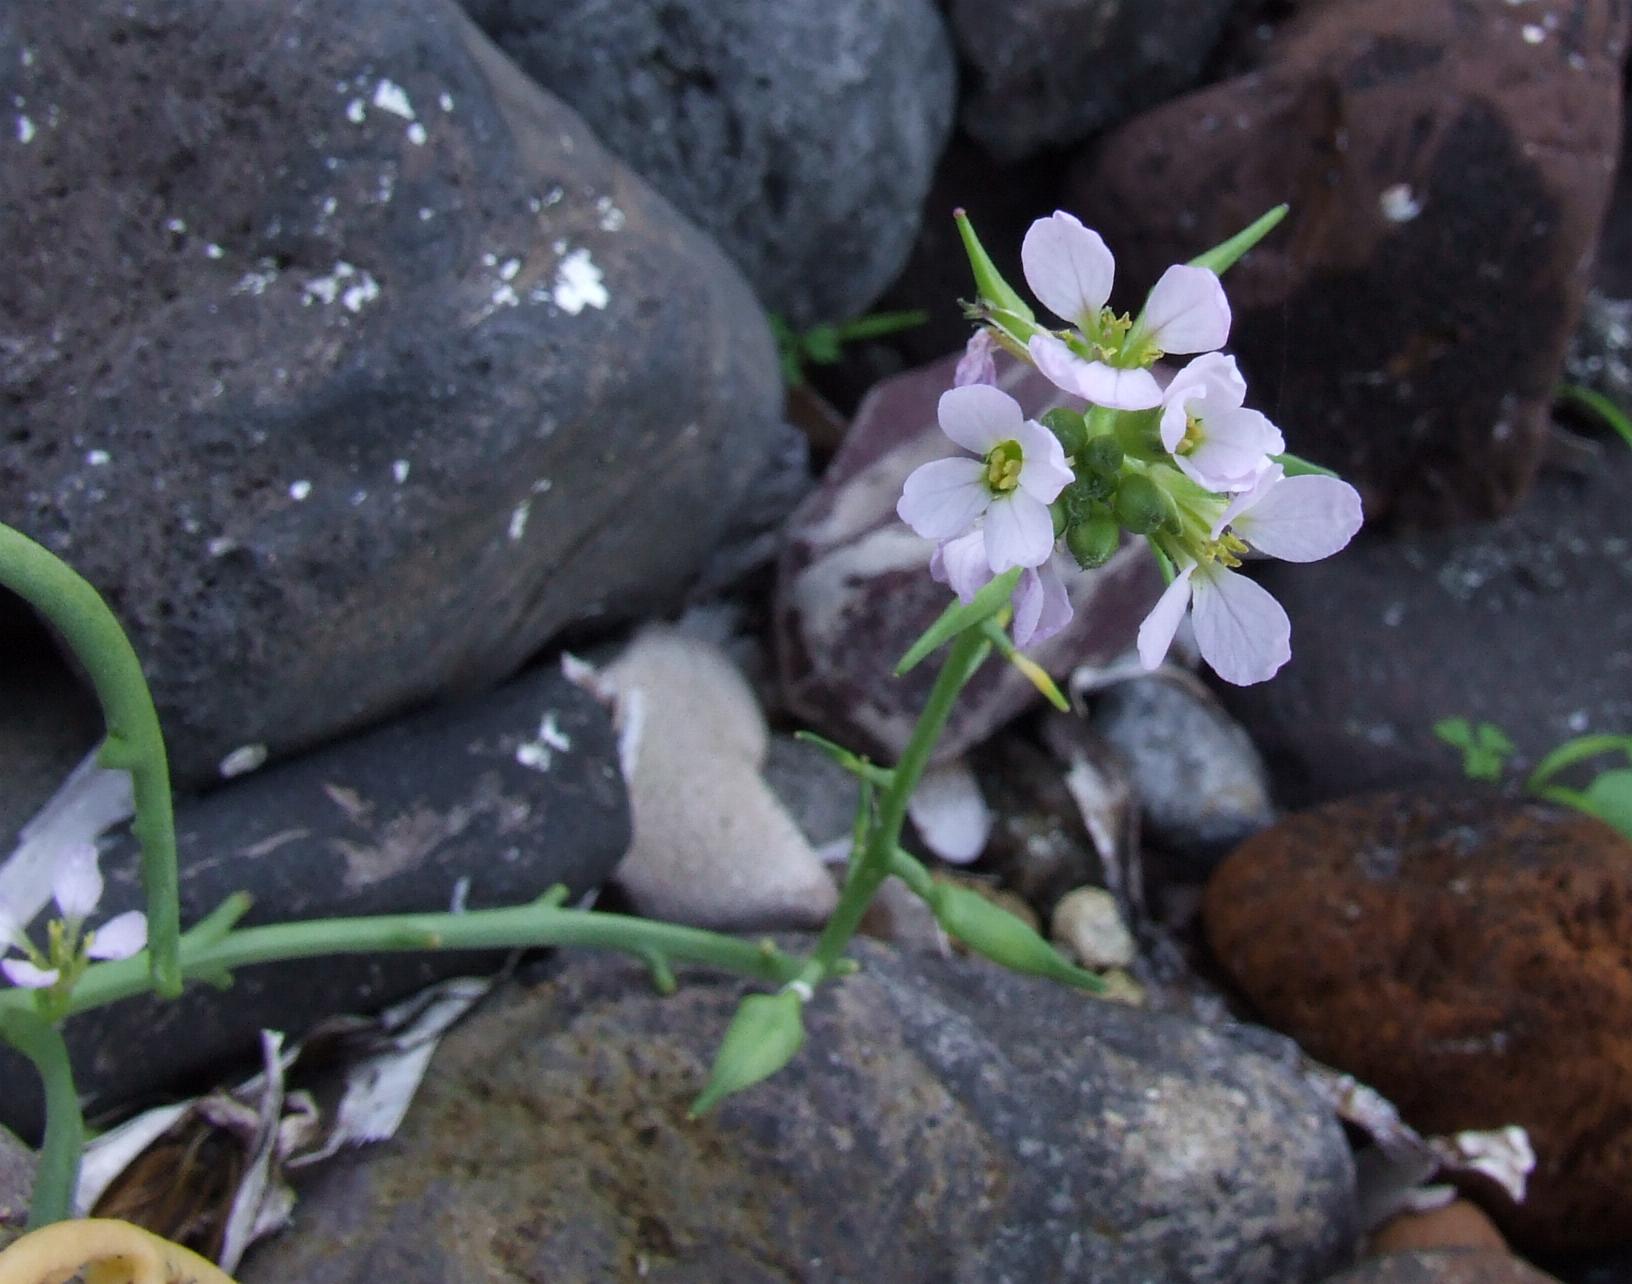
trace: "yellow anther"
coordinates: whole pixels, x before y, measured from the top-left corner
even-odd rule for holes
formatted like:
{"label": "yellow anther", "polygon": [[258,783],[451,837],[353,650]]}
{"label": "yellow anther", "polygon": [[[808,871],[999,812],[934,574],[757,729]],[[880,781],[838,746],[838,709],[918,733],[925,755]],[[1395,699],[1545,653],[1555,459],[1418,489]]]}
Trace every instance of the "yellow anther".
{"label": "yellow anther", "polygon": [[1000,443],[987,455],[986,481],[989,489],[996,493],[1010,492],[1018,486],[1024,463],[1022,450],[1017,442],[1011,440]]}

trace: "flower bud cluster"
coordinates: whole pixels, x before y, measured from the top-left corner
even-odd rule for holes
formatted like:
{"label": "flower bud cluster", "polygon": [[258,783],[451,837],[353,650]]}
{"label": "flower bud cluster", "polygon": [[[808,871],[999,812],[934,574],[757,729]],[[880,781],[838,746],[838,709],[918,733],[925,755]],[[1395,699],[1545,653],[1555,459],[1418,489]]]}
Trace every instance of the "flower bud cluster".
{"label": "flower bud cluster", "polygon": [[[1147,668],[1161,663],[1188,606],[1201,654],[1224,679],[1241,685],[1266,680],[1290,657],[1290,624],[1278,602],[1235,568],[1252,552],[1294,561],[1316,561],[1344,547],[1361,525],[1361,499],[1349,484],[1286,456],[1282,432],[1261,413],[1246,406],[1246,384],[1233,358],[1222,352],[1232,318],[1219,276],[1208,265],[1175,265],[1164,272],[1137,315],[1117,314],[1108,307],[1115,263],[1100,237],[1066,212],[1033,223],[1022,245],[1022,265],[1030,292],[1067,325],[1048,329],[996,271],[965,220],[959,222],[982,297],[971,313],[981,321],[938,408],[941,429],[966,454],[925,464],[907,478],[897,512],[917,534],[936,543],[930,572],[968,602],[993,576],[1021,567],[1014,595],[1014,641],[1022,647],[1045,641],[1072,618],[1066,573],[1101,566],[1119,549],[1124,532],[1147,540],[1170,584],[1140,630],[1139,652]],[[1000,386],[994,352],[999,347],[1035,368],[1076,403],[1031,420]],[[1175,352],[1193,357],[1163,385],[1152,366]]]}

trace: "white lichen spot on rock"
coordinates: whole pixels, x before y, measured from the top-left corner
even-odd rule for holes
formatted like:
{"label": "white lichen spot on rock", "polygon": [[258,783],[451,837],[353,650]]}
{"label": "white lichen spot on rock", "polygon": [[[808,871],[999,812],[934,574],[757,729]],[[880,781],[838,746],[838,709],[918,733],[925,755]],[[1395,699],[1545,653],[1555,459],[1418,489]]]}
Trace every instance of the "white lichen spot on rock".
{"label": "white lichen spot on rock", "polygon": [[272,261],[267,258],[260,261],[259,270],[245,273],[232,288],[232,293],[237,294],[247,293],[256,296],[263,294],[268,285],[277,279],[278,273]]}
{"label": "white lichen spot on rock", "polygon": [[1400,223],[1411,221],[1421,213],[1423,206],[1421,201],[1415,194],[1409,184],[1401,182],[1391,185],[1379,195],[1379,207],[1384,217],[1391,222]]}
{"label": "white lichen spot on rock", "polygon": [[491,297],[492,309],[505,306],[514,307],[519,305],[520,299],[514,288],[509,283],[501,283],[494,291]]}
{"label": "white lichen spot on rock", "polygon": [[18,115],[16,122],[16,136],[18,141],[23,144],[28,144],[34,139],[37,133],[36,127],[30,118],[26,115]]}
{"label": "white lichen spot on rock", "polygon": [[595,207],[598,215],[600,228],[607,231],[618,231],[624,226],[626,219],[624,212],[613,202],[611,196],[603,196],[597,199]]}
{"label": "white lichen spot on rock", "polygon": [[511,513],[508,525],[508,537],[511,542],[518,542],[523,538],[528,522],[532,502],[530,498],[524,500],[515,506]]}
{"label": "white lichen spot on rock", "polygon": [[165,221],[164,225],[167,230],[177,235],[182,235],[186,233],[187,229],[187,225],[183,219],[173,217]]}
{"label": "white lichen spot on rock", "polygon": [[451,113],[454,109],[454,100],[451,94],[444,90],[439,94],[438,101],[441,110],[445,113]]}
{"label": "white lichen spot on rock", "polygon": [[366,108],[362,98],[354,98],[348,103],[345,114],[348,120],[355,124],[361,124],[366,118]]}
{"label": "white lichen spot on rock", "polygon": [[311,482],[307,480],[298,480],[291,483],[288,488],[290,498],[298,502],[303,501],[310,495],[312,488]]}
{"label": "white lichen spot on rock", "polygon": [[224,255],[224,250],[220,245],[212,242],[207,244],[204,251],[207,258],[214,260],[220,260]]}
{"label": "white lichen spot on rock", "polygon": [[420,123],[416,121],[409,125],[406,131],[406,135],[410,143],[417,146],[425,145],[428,136],[425,127]]}
{"label": "white lichen spot on rock", "polygon": [[509,258],[499,268],[499,275],[504,282],[512,281],[519,272],[522,262],[516,258]]}
{"label": "white lichen spot on rock", "polygon": [[239,549],[239,544],[237,540],[228,536],[218,536],[210,539],[206,545],[206,550],[211,558],[219,558],[227,555]]}
{"label": "white lichen spot on rock", "polygon": [[375,107],[411,121],[417,118],[406,92],[398,85],[388,79],[381,79],[373,92],[372,102]]}
{"label": "white lichen spot on rock", "polygon": [[423,222],[427,222],[434,218],[435,211],[428,207],[421,207],[418,211],[419,220]]}
{"label": "white lichen spot on rock", "polygon": [[218,766],[219,774],[227,780],[253,771],[264,765],[268,757],[268,749],[264,743],[253,743],[240,746],[223,757]]}
{"label": "white lichen spot on rock", "polygon": [[338,261],[330,274],[305,283],[303,302],[308,304],[315,299],[325,305],[332,304],[337,298],[348,311],[356,313],[379,296],[381,288],[371,274],[345,261]]}
{"label": "white lichen spot on rock", "polygon": [[412,464],[406,459],[396,459],[392,465],[392,473],[394,481],[399,485],[405,483],[409,476]]}
{"label": "white lichen spot on rock", "polygon": [[559,727],[556,712],[552,710],[546,713],[541,721],[536,736],[518,746],[515,755],[516,761],[527,768],[546,773],[550,768],[555,754],[569,752],[572,744],[570,737]]}
{"label": "white lichen spot on rock", "polygon": [[93,467],[102,467],[108,465],[111,460],[111,456],[106,450],[98,449],[89,450],[85,457],[86,464]]}
{"label": "white lichen spot on rock", "polygon": [[611,296],[603,283],[603,273],[593,262],[587,249],[579,248],[565,255],[558,266],[552,298],[555,304],[564,311],[576,316],[587,306],[604,310]]}
{"label": "white lichen spot on rock", "polygon": [[1522,38],[1527,44],[1536,45],[1542,44],[1546,37],[1546,32],[1544,28],[1536,24],[1525,24],[1521,29]]}
{"label": "white lichen spot on rock", "polygon": [[24,47],[20,54],[20,61],[22,66],[27,67],[33,67],[35,59],[33,49]]}

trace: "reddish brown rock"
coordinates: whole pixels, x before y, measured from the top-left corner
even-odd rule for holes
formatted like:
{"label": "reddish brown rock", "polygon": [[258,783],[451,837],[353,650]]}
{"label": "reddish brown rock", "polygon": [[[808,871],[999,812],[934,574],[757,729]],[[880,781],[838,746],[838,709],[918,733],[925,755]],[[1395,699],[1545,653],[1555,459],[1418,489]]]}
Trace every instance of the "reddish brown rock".
{"label": "reddish brown rock", "polygon": [[1265,48],[1260,68],[1143,114],[1108,137],[1075,176],[1072,207],[1107,235],[1128,286],[1147,286],[1166,264],[1190,257],[1282,200],[1292,204],[1289,221],[1228,277],[1237,320],[1232,342],[1262,404],[1289,426],[1301,452],[1337,468],[1361,485],[1372,520],[1390,513],[1435,523],[1504,512],[1523,494],[1540,460],[1550,396],[1582,299],[1612,177],[1621,124],[1621,64],[1629,20],[1623,0],[1319,0],[1304,4]]}
{"label": "reddish brown rock", "polygon": [[1558,1284],[1555,1277],[1543,1273],[1502,1250],[1436,1249],[1432,1250],[1391,1253],[1369,1259],[1342,1273],[1328,1278],[1325,1284]]}
{"label": "reddish brown rock", "polygon": [[1432,1134],[1519,1124],[1528,1130],[1539,1159],[1526,1203],[1518,1208],[1489,1188],[1473,1192],[1522,1248],[1565,1251],[1626,1240],[1626,1196],[1632,1177],[1632,845],[1597,820],[1550,804],[1505,802],[1491,795],[1396,792],[1342,801],[1289,818],[1244,843],[1210,880],[1204,908],[1208,940],[1223,966],[1270,1023],[1294,1036],[1311,1054],[1361,1078],[1394,1100],[1410,1123]]}
{"label": "reddish brown rock", "polygon": [[[906,475],[921,464],[957,451],[937,426],[938,397],[952,385],[954,357],[879,383],[859,408],[850,432],[819,486],[791,517],[776,589],[775,625],[782,689],[789,710],[806,724],[855,748],[893,756],[904,746],[940,665],[936,656],[900,680],[891,675],[898,659],[954,598],[927,573],[933,545],[912,532],[895,513]],[[1132,645],[1139,624],[1162,590],[1159,573],[1142,545],[1128,544],[1101,569],[1067,576],[1076,615],[1064,631],[1029,651],[1039,664],[1057,674],[1077,664],[1107,661]],[[989,663],[966,688],[938,745],[938,757],[948,758],[979,742],[1038,697],[1034,686],[1009,664]],[[1033,417],[1066,399],[1030,367],[1005,361],[1000,382]]]}
{"label": "reddish brown rock", "polygon": [[1453,1249],[1506,1251],[1505,1240],[1486,1214],[1476,1205],[1465,1199],[1456,1199],[1441,1207],[1421,1212],[1403,1212],[1389,1219],[1371,1236],[1370,1249],[1377,1254],[1444,1249]]}

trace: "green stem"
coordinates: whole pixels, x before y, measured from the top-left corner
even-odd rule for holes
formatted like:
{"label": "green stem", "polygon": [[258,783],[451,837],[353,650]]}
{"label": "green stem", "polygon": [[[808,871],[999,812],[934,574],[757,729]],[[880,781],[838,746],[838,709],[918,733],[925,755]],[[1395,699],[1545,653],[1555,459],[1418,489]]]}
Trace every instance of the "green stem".
{"label": "green stem", "polygon": [[91,678],[108,730],[98,758],[103,767],[130,771],[136,811],[132,831],[141,845],[153,988],[168,998],[180,993],[182,983],[178,955],[179,919],[175,841],[168,764],[156,710],[138,659],[121,625],[93,586],[53,553],[14,529],[0,523],[0,583],[30,602],[62,635]]}
{"label": "green stem", "polygon": [[73,1205],[84,1142],[84,1126],[67,1049],[59,1030],[26,1006],[18,1005],[0,1011],[0,1036],[33,1062],[45,1090],[46,1128],[35,1177],[28,1226],[30,1230],[73,1216]]}
{"label": "green stem", "polygon": [[[561,908],[546,897],[528,905],[455,914],[444,913],[329,919],[254,927],[226,933],[194,929],[181,940],[180,969],[185,979],[217,981],[240,967],[306,957],[384,952],[501,949],[541,946],[571,946],[619,949],[643,958],[675,959],[716,966],[771,983],[784,983],[799,974],[800,962],[768,945],[698,929],[625,915]],[[76,985],[66,1010],[71,1015],[147,992],[150,988],[141,954],[131,959],[92,965]],[[32,996],[14,989],[0,991],[0,1015],[25,1009]]]}
{"label": "green stem", "polygon": [[880,799],[877,815],[834,910],[799,978],[812,986],[831,975],[882,881],[891,873],[891,858],[896,849],[910,800],[958,696],[991,651],[991,644],[978,629],[971,628],[957,635],[906,746]]}

